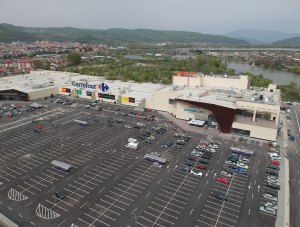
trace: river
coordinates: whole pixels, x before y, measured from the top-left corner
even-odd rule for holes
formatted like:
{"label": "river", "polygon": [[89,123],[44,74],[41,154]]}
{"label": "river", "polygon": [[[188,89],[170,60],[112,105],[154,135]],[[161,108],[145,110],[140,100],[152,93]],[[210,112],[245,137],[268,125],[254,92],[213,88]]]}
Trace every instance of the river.
{"label": "river", "polygon": [[300,85],[300,75],[297,75],[297,74],[284,71],[274,70],[265,69],[260,67],[252,67],[251,65],[244,63],[239,63],[231,62],[226,64],[229,66],[227,67],[235,69],[237,73],[248,72],[252,73],[256,75],[262,74],[264,78],[270,79],[274,82],[273,83],[281,85],[286,84],[290,82],[295,82],[299,87]]}

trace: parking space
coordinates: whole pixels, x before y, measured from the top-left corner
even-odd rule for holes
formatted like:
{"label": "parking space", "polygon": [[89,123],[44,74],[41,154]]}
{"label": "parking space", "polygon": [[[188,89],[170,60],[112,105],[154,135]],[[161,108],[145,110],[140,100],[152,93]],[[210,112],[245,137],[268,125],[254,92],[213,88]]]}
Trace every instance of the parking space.
{"label": "parking space", "polygon": [[[193,133],[189,134],[176,127],[167,119],[152,111],[142,111],[135,108],[101,102],[93,102],[86,100],[61,98],[63,103],[51,102],[47,100],[38,100],[46,107],[35,111],[22,113],[22,118],[9,118],[10,122],[2,121],[1,126],[5,130],[0,135],[1,142],[0,151],[0,201],[2,205],[1,211],[20,215],[20,222],[27,226],[114,226],[126,225],[145,226],[182,226],[186,221],[188,226],[239,226],[244,205],[250,202],[262,207],[267,201],[263,196],[264,192],[277,190],[267,187],[268,177],[252,182],[257,163],[261,166],[269,166],[271,162],[266,156],[248,157],[238,155],[241,168],[247,168],[246,172],[234,167],[233,163],[227,162],[229,157],[229,148],[233,146],[262,150],[268,147],[265,142],[248,138],[241,141],[238,136],[229,141]],[[248,200],[249,186],[261,184],[260,196],[257,201]],[[54,160],[73,166],[70,171],[59,169],[50,163]],[[165,160],[163,163],[145,159],[146,153]],[[128,146],[129,138],[136,140],[137,146]],[[225,177],[230,180],[226,183],[216,180]],[[217,195],[226,195],[226,200],[220,199]],[[225,171],[232,175],[229,177],[220,171]],[[260,212],[259,217],[269,216]],[[38,132],[34,129],[39,125]]]}
{"label": "parking space", "polygon": [[126,209],[133,202],[140,197],[142,193],[149,185],[154,178],[159,174],[160,170],[156,168],[152,165],[148,163],[140,165],[135,168],[117,184],[114,186],[98,200],[85,212],[83,214],[74,224],[78,226],[112,226],[114,222]]}
{"label": "parking space", "polygon": [[[230,152],[225,163],[221,172],[214,178],[216,181],[206,202],[199,216],[198,223],[199,226],[238,226],[239,222],[240,212],[243,206],[245,196],[248,189],[249,181],[249,172],[251,172],[251,166],[252,162],[251,158],[240,155],[234,155]],[[247,164],[244,165],[245,168],[241,169],[237,166],[244,163],[240,161],[245,160]],[[235,159],[238,162],[234,162]]]}
{"label": "parking space", "polygon": [[178,169],[173,175],[166,183],[147,207],[137,221],[138,226],[174,226],[178,219],[180,215],[186,206],[189,202],[190,198],[194,191],[199,186],[202,179],[189,173],[185,173]]}

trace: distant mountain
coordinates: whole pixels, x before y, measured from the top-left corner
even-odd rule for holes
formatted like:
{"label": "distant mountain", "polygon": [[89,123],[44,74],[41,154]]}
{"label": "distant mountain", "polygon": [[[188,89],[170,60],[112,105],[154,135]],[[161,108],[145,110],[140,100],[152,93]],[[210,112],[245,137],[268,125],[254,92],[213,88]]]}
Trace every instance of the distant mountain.
{"label": "distant mountain", "polygon": [[69,27],[61,28],[41,28],[23,27],[6,24],[0,24],[0,42],[25,41],[50,40],[63,41],[95,42],[115,43],[148,43],[165,42],[188,43],[200,43],[223,44],[232,44],[234,45],[249,44],[248,42],[234,38],[224,37],[226,36],[203,34],[194,32],[174,31],[164,31],[145,29],[137,29],[133,30],[116,28],[106,30],[90,29],[81,29]]}
{"label": "distant mountain", "polygon": [[295,37],[283,40],[278,41],[271,43],[275,46],[286,47],[295,47],[300,48],[300,35],[299,37]]}
{"label": "distant mountain", "polygon": [[[250,29],[241,29],[243,30],[238,30],[234,31],[224,34],[226,36],[239,39],[246,40],[255,40],[259,42],[262,44],[265,43],[272,43],[277,41],[286,39],[294,37],[300,36],[300,32],[299,34],[293,33],[285,33],[281,32],[273,31]],[[261,44],[257,43],[253,43],[256,44]]]}

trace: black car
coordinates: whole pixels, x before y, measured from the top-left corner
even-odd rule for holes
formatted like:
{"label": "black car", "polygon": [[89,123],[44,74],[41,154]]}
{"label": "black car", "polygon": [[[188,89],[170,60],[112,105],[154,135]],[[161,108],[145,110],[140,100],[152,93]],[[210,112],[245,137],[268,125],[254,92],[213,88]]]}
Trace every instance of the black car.
{"label": "black car", "polygon": [[65,196],[64,192],[54,192],[54,194],[53,195],[57,198],[62,200],[66,198],[66,194]]}
{"label": "black car", "polygon": [[232,169],[237,169],[238,168],[236,164],[229,164],[228,167]]}
{"label": "black car", "polygon": [[185,163],[185,165],[190,166],[194,166],[194,161],[190,160],[186,160]]}
{"label": "black car", "polygon": [[180,170],[186,172],[190,172],[191,168],[190,166],[186,165],[181,165],[177,168]]}
{"label": "black car", "polygon": [[182,146],[180,145],[176,144],[172,147],[176,150],[181,150]]}
{"label": "black car", "polygon": [[146,137],[142,135],[138,135],[137,138],[143,140],[147,139],[146,138]]}
{"label": "black car", "polygon": [[204,155],[203,154],[201,158],[209,160],[211,160],[212,157],[210,156]]}
{"label": "black car", "polygon": [[271,184],[267,183],[266,186],[266,187],[277,190],[280,190],[280,186],[276,184]]}
{"label": "black car", "polygon": [[146,144],[150,144],[153,143],[149,140],[144,140],[144,143]]}
{"label": "black car", "polygon": [[140,126],[138,125],[134,125],[133,128],[140,129]]}
{"label": "black car", "polygon": [[207,165],[209,164],[208,160],[202,159],[201,159],[197,162],[199,163]]}
{"label": "black car", "polygon": [[102,111],[102,108],[100,107],[99,106],[98,111]]}
{"label": "black car", "polygon": [[191,155],[187,156],[188,161],[189,160],[194,161],[198,158],[197,157]]}
{"label": "black car", "polygon": [[269,194],[277,198],[278,196],[278,195],[277,191],[275,191],[267,189],[265,192],[267,194]]}
{"label": "black car", "polygon": [[223,201],[227,201],[227,198],[226,194],[222,193],[214,193],[213,196],[215,198]]}
{"label": "black car", "polygon": [[211,157],[214,155],[213,153],[206,151],[203,153],[203,155]]}
{"label": "black car", "polygon": [[279,174],[277,171],[270,169],[267,168],[265,171],[267,174],[275,176],[278,176]]}

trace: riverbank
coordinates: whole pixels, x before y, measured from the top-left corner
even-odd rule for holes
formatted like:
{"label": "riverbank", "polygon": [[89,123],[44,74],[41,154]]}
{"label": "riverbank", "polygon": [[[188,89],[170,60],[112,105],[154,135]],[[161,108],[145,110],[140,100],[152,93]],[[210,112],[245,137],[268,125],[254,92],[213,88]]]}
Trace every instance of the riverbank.
{"label": "riverbank", "polygon": [[269,79],[273,81],[273,83],[280,85],[286,85],[292,82],[296,83],[299,87],[300,85],[300,75],[290,72],[286,71],[276,70],[265,69],[261,67],[253,66],[252,66],[247,63],[228,62],[227,65],[230,68],[235,69],[237,73],[242,73],[249,72],[253,74],[258,75],[262,74],[264,78]]}

